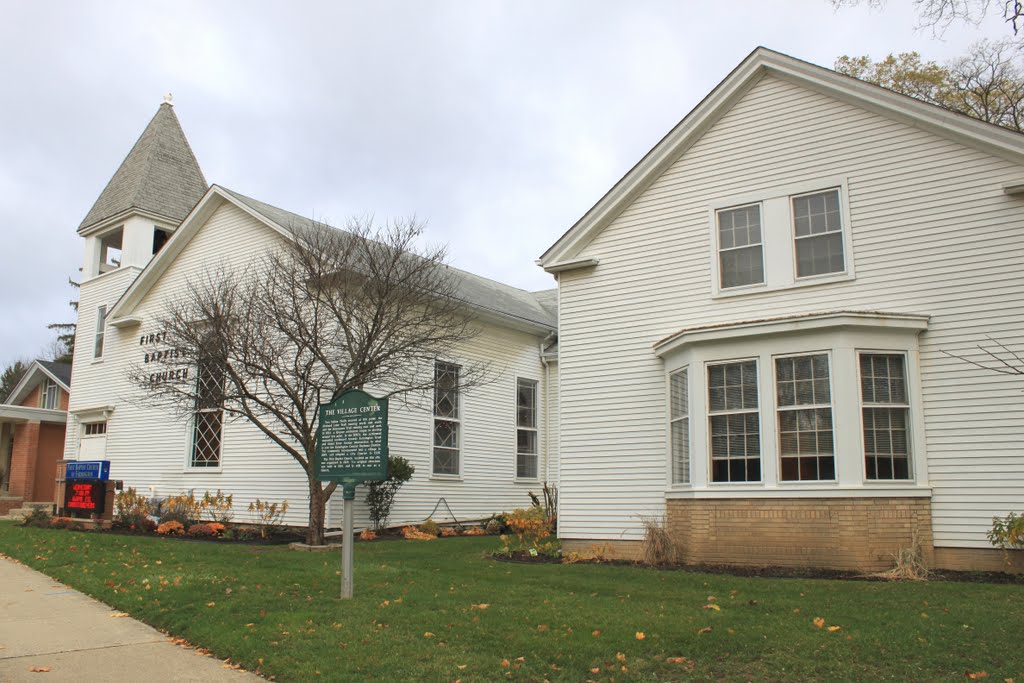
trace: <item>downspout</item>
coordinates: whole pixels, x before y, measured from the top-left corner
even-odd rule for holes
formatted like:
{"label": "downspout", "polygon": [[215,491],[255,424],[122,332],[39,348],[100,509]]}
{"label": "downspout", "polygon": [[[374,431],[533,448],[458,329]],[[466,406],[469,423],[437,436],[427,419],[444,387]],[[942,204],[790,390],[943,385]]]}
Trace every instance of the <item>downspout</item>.
{"label": "downspout", "polygon": [[550,332],[539,345],[539,357],[543,367],[544,381],[544,457],[545,461],[544,474],[544,483],[550,482],[550,455],[549,451],[550,441],[549,435],[550,421],[549,387],[550,371],[549,363],[545,357],[545,349],[557,336],[557,332]]}

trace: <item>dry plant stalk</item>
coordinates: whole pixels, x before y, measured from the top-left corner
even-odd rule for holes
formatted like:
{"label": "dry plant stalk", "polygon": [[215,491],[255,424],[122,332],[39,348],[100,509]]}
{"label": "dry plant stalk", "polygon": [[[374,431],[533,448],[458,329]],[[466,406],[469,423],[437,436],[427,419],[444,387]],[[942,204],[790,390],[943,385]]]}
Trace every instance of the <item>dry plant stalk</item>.
{"label": "dry plant stalk", "polygon": [[664,518],[644,517],[642,520],[645,534],[643,543],[644,563],[652,565],[662,565],[678,563],[681,554],[679,546],[668,530],[666,522]]}

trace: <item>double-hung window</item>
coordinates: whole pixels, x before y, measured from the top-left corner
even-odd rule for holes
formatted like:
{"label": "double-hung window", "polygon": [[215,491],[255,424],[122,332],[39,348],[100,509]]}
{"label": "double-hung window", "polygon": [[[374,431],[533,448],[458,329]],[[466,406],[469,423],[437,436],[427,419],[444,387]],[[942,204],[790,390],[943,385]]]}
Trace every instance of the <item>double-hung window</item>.
{"label": "double-hung window", "polygon": [[215,468],[220,466],[223,437],[224,407],[224,370],[221,364],[211,359],[200,359],[197,365],[197,375],[195,411],[193,417],[193,437],[189,463],[191,468]]}
{"label": "double-hung window", "polygon": [[794,224],[796,263],[796,276],[799,278],[844,272],[845,268],[844,243],[839,193],[839,189],[831,189],[826,191],[792,197],[792,205]]}
{"label": "double-hung window", "polygon": [[720,287],[724,289],[764,283],[764,271],[760,204],[745,206],[717,211]]}
{"label": "double-hung window", "polygon": [[712,364],[707,367],[709,428],[711,449],[712,482],[757,482],[761,480],[761,456],[758,401],[757,360],[746,361]]}
{"label": "double-hung window", "polygon": [[107,305],[98,306],[96,318],[96,324],[94,338],[94,359],[98,359],[102,358],[104,350],[105,332],[105,328],[107,313]]}
{"label": "double-hung window", "polygon": [[53,410],[58,408],[59,387],[52,379],[46,378],[42,386],[40,397],[40,407],[44,409]]}
{"label": "double-hung window", "polygon": [[538,475],[538,448],[537,405],[538,385],[537,381],[519,378],[517,382],[517,448],[516,477],[527,479],[536,479]]}
{"label": "double-hung window", "polygon": [[435,361],[434,392],[433,455],[432,461],[433,473],[441,475],[460,475],[460,406],[459,385],[460,367],[456,364]]}
{"label": "double-hung window", "polygon": [[775,358],[775,362],[781,477],[782,481],[826,481],[835,479],[835,461],[832,424],[831,392],[828,353]]}
{"label": "double-hung window", "polygon": [[685,484],[690,482],[690,435],[689,412],[688,383],[688,367],[670,374],[670,427],[672,483]]}
{"label": "double-hung window", "polygon": [[862,401],[866,478],[870,480],[907,480],[911,477],[909,436],[909,409],[905,358],[904,354],[878,353],[861,353],[859,357]]}

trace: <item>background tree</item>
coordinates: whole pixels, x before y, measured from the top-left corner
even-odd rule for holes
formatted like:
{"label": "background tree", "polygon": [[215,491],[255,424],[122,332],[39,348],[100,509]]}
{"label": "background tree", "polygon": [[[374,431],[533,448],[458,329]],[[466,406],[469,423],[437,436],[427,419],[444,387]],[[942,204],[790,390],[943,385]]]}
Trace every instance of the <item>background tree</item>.
{"label": "background tree", "polygon": [[[1001,8],[1003,18],[1011,26],[1015,36],[1024,25],[1024,4],[1019,0],[914,0],[914,5],[919,17],[919,25],[924,28],[929,28],[940,37],[951,24],[959,22],[979,25],[986,16],[997,8]],[[873,8],[883,8],[886,4],[885,0],[831,0],[832,5],[837,9],[865,4]]]}
{"label": "background tree", "polygon": [[[46,353],[54,362],[71,363],[73,355],[77,325],[76,321],[68,323],[51,323],[46,327],[57,332],[57,338]],[[75,299],[68,302],[77,317],[79,300]],[[77,291],[81,285],[69,278],[68,284]]]}
{"label": "background tree", "polygon": [[0,402],[6,401],[11,392],[24,376],[31,362],[23,359],[17,359],[5,367],[0,375]]}
{"label": "background tree", "polygon": [[923,61],[917,52],[890,55],[877,62],[866,56],[856,57],[842,56],[836,60],[834,67],[837,71],[954,111],[1019,132],[1024,131],[1024,71],[1017,48],[1009,40],[995,41],[984,40],[974,44],[967,55],[940,65],[933,61]]}
{"label": "background tree", "polygon": [[[309,484],[308,544],[323,544],[326,504],[337,486],[316,481],[314,467],[319,406],[344,390],[367,387],[377,394],[403,398],[409,403],[431,405],[435,363],[476,334],[474,325],[457,293],[458,281],[446,263],[445,247],[417,248],[423,227],[413,220],[395,221],[380,228],[365,220],[350,222],[346,232],[315,222],[292,228],[290,238],[241,269],[220,268],[190,282],[180,298],[170,303],[155,325],[167,335],[161,346],[171,345],[177,353],[150,354],[151,363],[131,369],[131,379],[155,405],[170,406],[183,417],[218,408],[230,419],[245,419],[303,467]],[[485,366],[463,363],[459,385],[467,389],[483,378]],[[193,370],[188,377],[179,372],[183,363]],[[153,372],[154,363],[165,370]]]}

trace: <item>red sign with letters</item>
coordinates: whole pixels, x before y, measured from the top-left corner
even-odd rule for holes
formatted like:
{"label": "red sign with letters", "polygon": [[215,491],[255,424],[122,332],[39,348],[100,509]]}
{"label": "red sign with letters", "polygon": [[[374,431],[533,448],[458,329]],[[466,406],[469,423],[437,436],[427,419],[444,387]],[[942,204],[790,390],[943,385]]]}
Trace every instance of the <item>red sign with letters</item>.
{"label": "red sign with letters", "polygon": [[106,490],[106,481],[67,481],[65,488],[65,508],[72,513],[77,513],[81,516],[101,515],[104,511]]}

